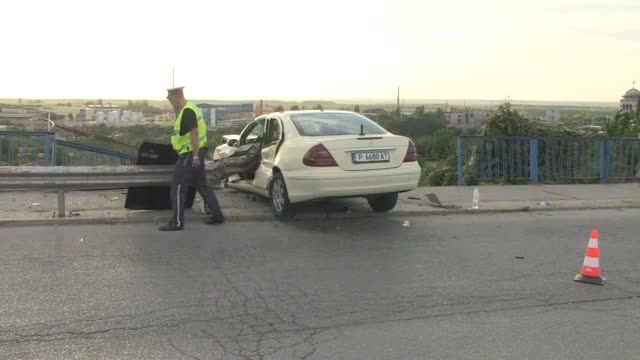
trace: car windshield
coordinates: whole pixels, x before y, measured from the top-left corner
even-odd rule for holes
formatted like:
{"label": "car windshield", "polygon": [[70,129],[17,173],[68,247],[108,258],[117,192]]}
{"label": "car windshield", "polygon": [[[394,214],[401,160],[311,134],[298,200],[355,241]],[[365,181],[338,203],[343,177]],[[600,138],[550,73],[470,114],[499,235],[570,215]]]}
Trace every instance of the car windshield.
{"label": "car windshield", "polygon": [[322,112],[320,113],[294,114],[290,116],[296,128],[301,136],[323,136],[346,135],[357,135],[361,133],[361,125],[365,135],[376,134],[385,134],[387,131],[366,117],[357,114],[347,113],[340,113]]}

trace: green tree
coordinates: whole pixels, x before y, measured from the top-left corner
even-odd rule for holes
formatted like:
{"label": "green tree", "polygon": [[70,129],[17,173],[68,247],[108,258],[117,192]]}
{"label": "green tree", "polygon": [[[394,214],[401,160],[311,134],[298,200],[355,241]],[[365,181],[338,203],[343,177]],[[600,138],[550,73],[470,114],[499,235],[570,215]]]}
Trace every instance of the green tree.
{"label": "green tree", "polygon": [[279,105],[275,107],[274,110],[276,112],[283,112],[284,110],[283,106]]}
{"label": "green tree", "polygon": [[634,112],[619,110],[616,114],[606,125],[606,131],[608,136],[613,137],[636,137],[640,132],[640,99],[637,104],[636,109]]}
{"label": "green tree", "polygon": [[415,114],[416,116],[420,116],[424,114],[425,110],[425,107],[423,106],[418,106],[417,108],[416,106]]}
{"label": "green tree", "polygon": [[534,136],[543,135],[545,132],[541,124],[535,123],[511,107],[511,103],[505,103],[498,106],[497,110],[491,113],[487,118],[483,128],[483,136]]}
{"label": "green tree", "polygon": [[451,128],[444,128],[435,132],[428,143],[427,155],[434,158],[439,159],[445,159],[449,156],[456,153],[456,141],[459,131],[455,129]]}
{"label": "green tree", "polygon": [[314,105],[313,109],[316,110],[323,110],[323,108],[321,104],[317,104],[315,105]]}
{"label": "green tree", "polygon": [[290,110],[292,111],[296,111],[300,110],[300,109],[298,105],[293,105],[295,106],[291,106]]}
{"label": "green tree", "polygon": [[353,111],[357,113],[360,113],[360,107],[359,105],[355,105],[354,108],[354,110]]}

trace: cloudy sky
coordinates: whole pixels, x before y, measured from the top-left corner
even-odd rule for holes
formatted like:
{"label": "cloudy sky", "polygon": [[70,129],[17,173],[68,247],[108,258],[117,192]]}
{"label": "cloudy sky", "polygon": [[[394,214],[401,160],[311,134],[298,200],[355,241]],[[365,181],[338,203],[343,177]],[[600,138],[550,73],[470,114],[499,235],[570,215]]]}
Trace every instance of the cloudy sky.
{"label": "cloudy sky", "polygon": [[20,0],[2,4],[0,68],[0,97],[25,98],[132,98],[163,99],[166,88],[172,86],[172,68],[175,67],[175,84],[185,86],[187,97],[205,99],[394,98],[398,86],[406,99],[477,99],[498,100],[506,98],[527,100],[614,101],[640,77],[640,0],[321,0],[150,1],[132,0]]}

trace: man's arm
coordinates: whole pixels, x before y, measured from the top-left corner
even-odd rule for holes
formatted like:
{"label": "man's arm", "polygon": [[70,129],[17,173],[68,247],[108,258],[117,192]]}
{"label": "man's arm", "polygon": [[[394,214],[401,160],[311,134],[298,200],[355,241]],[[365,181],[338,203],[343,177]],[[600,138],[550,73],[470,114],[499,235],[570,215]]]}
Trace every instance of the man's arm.
{"label": "man's arm", "polygon": [[197,127],[190,129],[191,140],[193,152],[193,156],[194,158],[198,158],[199,150],[199,140],[198,131]]}
{"label": "man's arm", "polygon": [[199,146],[199,139],[197,125],[197,121],[195,113],[190,109],[185,109],[183,113],[182,121],[181,126],[181,135],[188,133],[190,134],[192,153],[193,157],[192,166],[197,167],[200,163],[198,154],[200,149]]}

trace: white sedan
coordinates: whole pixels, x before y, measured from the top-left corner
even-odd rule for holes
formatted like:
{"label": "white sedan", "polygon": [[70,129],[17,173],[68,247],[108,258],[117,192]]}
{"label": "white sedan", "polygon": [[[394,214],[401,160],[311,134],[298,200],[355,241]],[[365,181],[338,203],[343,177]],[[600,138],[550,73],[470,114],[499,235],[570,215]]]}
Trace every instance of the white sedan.
{"label": "white sedan", "polygon": [[415,146],[409,138],[392,134],[368,118],[355,112],[314,110],[310,111],[289,111],[260,116],[242,130],[237,147],[253,144],[259,146],[261,158],[255,162],[255,167],[242,175],[240,180],[227,182],[228,187],[257,194],[271,199],[273,210],[278,217],[292,217],[295,213],[295,204],[320,199],[354,197],[364,197],[375,212],[391,211],[396,205],[399,193],[413,190],[417,188],[421,173]]}

